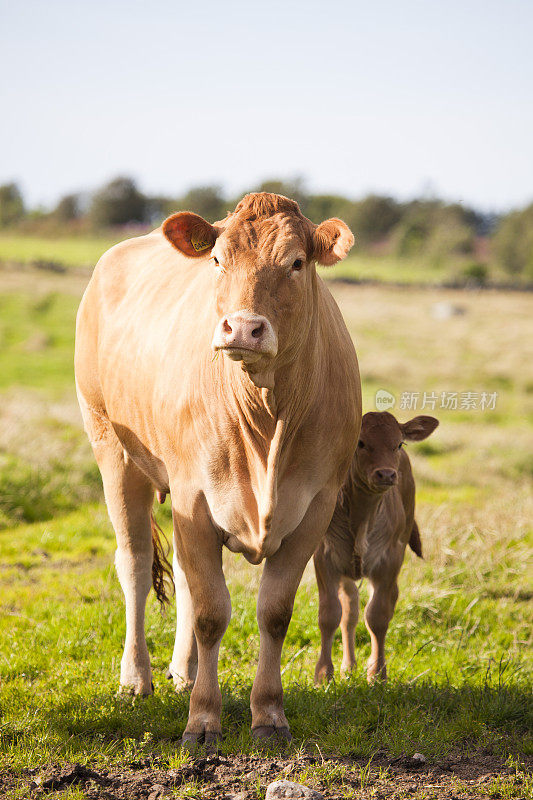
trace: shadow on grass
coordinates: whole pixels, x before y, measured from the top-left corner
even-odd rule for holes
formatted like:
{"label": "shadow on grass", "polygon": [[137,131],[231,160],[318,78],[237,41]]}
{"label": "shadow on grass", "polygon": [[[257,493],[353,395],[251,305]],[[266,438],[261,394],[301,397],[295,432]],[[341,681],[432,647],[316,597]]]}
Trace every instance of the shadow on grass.
{"label": "shadow on grass", "polygon": [[[294,738],[290,750],[301,748],[328,757],[369,758],[378,753],[389,758],[418,751],[433,759],[463,752],[490,752],[500,756],[532,754],[533,749],[531,695],[527,685],[487,685],[480,687],[465,684],[457,687],[432,683],[372,685],[353,679],[317,689],[309,685],[291,684],[285,692],[285,707]],[[8,724],[3,726],[3,744],[23,748],[45,726],[55,759],[118,757],[127,761],[166,757],[176,752],[187,718],[189,695],[175,693],[169,686],[149,698],[134,698],[107,693],[80,697],[49,704],[47,709],[36,713],[32,723],[18,730]],[[225,754],[258,752],[262,748],[251,738],[249,702],[251,684],[234,682],[222,687],[224,740],[220,750]]]}

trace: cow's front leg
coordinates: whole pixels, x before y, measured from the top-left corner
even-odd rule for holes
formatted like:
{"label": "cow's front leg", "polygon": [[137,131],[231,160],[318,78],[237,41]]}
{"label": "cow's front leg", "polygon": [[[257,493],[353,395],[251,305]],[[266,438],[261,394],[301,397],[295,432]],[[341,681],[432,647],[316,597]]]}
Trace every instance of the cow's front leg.
{"label": "cow's front leg", "polygon": [[[214,742],[221,736],[221,694],[218,682],[218,659],[220,643],[231,617],[231,604],[222,569],[222,546],[216,531],[207,515],[205,500],[199,499],[191,513],[183,516],[173,508],[176,547],[179,562],[185,575],[190,594],[193,630],[196,642],[198,661],[196,678],[191,692],[188,722],[183,735],[183,743],[202,743],[209,744]],[[190,641],[187,627],[186,638]]]}
{"label": "cow's front leg", "polygon": [[278,551],[266,560],[259,591],[257,613],[260,635],[260,647],[258,668],[251,695],[252,731],[255,738],[266,738],[276,734],[283,738],[290,739],[289,726],[283,708],[283,692],[281,680],[281,657],[282,647],[291,618],[295,595],[305,567],[325,533],[330,522],[335,505],[336,491],[324,491],[315,497],[303,520],[295,531],[283,541]]}

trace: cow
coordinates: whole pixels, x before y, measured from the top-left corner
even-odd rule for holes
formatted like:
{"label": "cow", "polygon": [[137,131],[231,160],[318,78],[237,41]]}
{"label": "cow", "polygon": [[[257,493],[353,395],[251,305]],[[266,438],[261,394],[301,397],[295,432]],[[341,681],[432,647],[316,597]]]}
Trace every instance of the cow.
{"label": "cow", "polygon": [[213,745],[221,734],[221,696],[217,675],[219,647],[230,618],[231,603],[222,568],[223,545],[255,565],[265,561],[258,595],[257,615],[260,638],[258,667],[251,695],[253,736],[291,738],[284,710],[280,666],[281,652],[302,573],[327,529],[358,438],[361,418],[361,387],[355,350],[339,309],[316,270],[316,263],[329,267],[347,255],[354,237],[344,222],[333,218],[316,225],[303,216],[296,202],[272,193],[253,193],[245,196],[225,219],[212,225],[190,211],[173,214],[157,230],[114,246],[99,260],[82,300],[77,319],[75,363],[77,391],[85,428],[102,475],[106,503],[117,540],[115,564],[125,598],[126,634],[119,681],[125,689],[142,696],[153,691],[151,667],[144,631],[145,604],[152,581],[162,598],[165,588],[163,555],[151,513],[155,491],[162,500],[170,491],[174,534],[173,570],[178,617],[175,644],[169,670],[177,689],[191,689],[188,721],[181,741],[188,746]]}
{"label": "cow", "polygon": [[315,682],[319,684],[333,678],[332,647],[334,635],[340,623],[343,644],[342,672],[349,672],[355,665],[354,636],[359,614],[359,599],[356,581],[363,577],[369,579],[371,594],[363,616],[371,639],[371,654],[367,664],[367,677],[370,682],[377,678],[386,679],[385,639],[398,597],[398,579],[407,543],[418,557],[422,557],[421,539],[415,517],[415,484],[409,458],[403,446],[405,441],[419,441],[428,437],[440,423],[434,417],[418,416],[402,424],[389,412],[369,412],[364,415],[358,444],[346,479],[338,498],[334,514],[327,532],[314,555],[314,564],[319,594],[319,625],[321,637],[321,649],[315,672]]}

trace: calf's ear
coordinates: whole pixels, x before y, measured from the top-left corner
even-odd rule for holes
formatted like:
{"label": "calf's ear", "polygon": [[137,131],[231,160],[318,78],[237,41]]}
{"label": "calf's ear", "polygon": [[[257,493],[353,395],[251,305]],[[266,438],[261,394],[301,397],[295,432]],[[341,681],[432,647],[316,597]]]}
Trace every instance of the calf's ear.
{"label": "calf's ear", "polygon": [[317,262],[323,266],[331,266],[345,258],[354,243],[354,236],[346,224],[338,218],[331,218],[318,225],[314,231],[313,236],[313,257]]}
{"label": "calf's ear", "polygon": [[406,440],[415,441],[420,441],[426,439],[436,428],[439,424],[438,420],[430,416],[421,415],[414,418],[407,422],[399,425],[403,435]]}
{"label": "calf's ear", "polygon": [[191,212],[179,212],[166,219],[162,226],[163,233],[174,247],[187,256],[192,257],[203,257],[211,250],[220,231],[201,217]]}

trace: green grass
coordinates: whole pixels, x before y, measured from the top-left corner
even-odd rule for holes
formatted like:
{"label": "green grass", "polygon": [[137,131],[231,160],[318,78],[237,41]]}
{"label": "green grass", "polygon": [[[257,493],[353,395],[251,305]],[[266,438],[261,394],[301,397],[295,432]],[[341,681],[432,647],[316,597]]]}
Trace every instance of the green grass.
{"label": "green grass", "polygon": [[[434,410],[442,425],[427,442],[409,446],[418,483],[418,517],[426,557],[423,562],[408,554],[400,579],[400,600],[388,635],[389,684],[368,686],[363,675],[370,644],[363,624],[356,631],[358,666],[353,675],[316,690],[311,681],[318,650],[317,597],[312,570],[307,571],[299,591],[283,654],[286,709],[296,741],[290,752],[302,748],[323,754],[326,760],[300,773],[301,779],[324,786],[342,783],[342,768],[328,756],[368,759],[378,750],[392,756],[421,751],[432,761],[454,754],[489,753],[519,762],[533,752],[531,705],[531,556],[533,551],[531,473],[532,432],[523,421],[532,410],[533,394],[525,365],[531,362],[533,311],[529,295],[440,293],[434,297],[464,304],[467,313],[444,323],[433,320],[426,292],[366,287],[333,287],[357,343],[367,409],[371,409],[377,388],[387,388],[398,396],[406,389],[459,391],[495,387],[500,394],[495,412]],[[174,767],[180,759],[178,742],[187,718],[187,696],[176,694],[164,676],[173,645],[174,610],[162,616],[152,595],[149,600],[146,628],[157,694],[144,700],[116,696],[125,626],[122,596],[113,565],[114,538],[102,501],[99,476],[79,420],[72,385],[73,326],[78,297],[61,289],[68,277],[29,273],[0,294],[0,770],[76,761],[98,766],[153,758]],[[254,606],[260,571],[228,552],[224,561],[233,604],[232,620],[221,649],[220,676],[223,694],[224,753],[258,752],[250,736],[249,695],[259,648]],[[521,797],[525,780],[502,775],[490,790],[495,796]],[[157,512],[164,527],[169,530],[168,504]],[[334,662],[340,664],[340,641],[335,641]],[[395,409],[402,420],[417,413]],[[84,797],[73,788],[61,797]]]}
{"label": "green grass", "polygon": [[74,267],[93,267],[101,256],[109,247],[126,237],[122,235],[112,236],[81,236],[49,237],[22,235],[15,233],[1,233],[0,238],[0,262],[30,263],[35,262],[51,262],[65,266]]}
{"label": "green grass", "polygon": [[0,295],[0,391],[14,385],[34,387],[56,393],[73,386],[73,354],[75,319],[79,300],[69,295],[52,292],[38,295],[12,292]]}
{"label": "green grass", "polygon": [[355,281],[373,281],[385,283],[414,284],[437,284],[450,280],[455,273],[449,263],[437,266],[432,265],[425,259],[410,260],[404,259],[391,255],[370,255],[362,253],[355,253],[342,262],[332,268],[323,268],[319,270],[323,278],[329,279]]}
{"label": "green grass", "polygon": [[[0,667],[4,764],[20,767],[53,760],[114,761],[154,753],[172,758],[187,715],[187,697],[174,692],[163,675],[172,650],[174,615],[162,616],[152,598],[149,603],[146,638],[152,655],[156,695],[141,701],[116,696],[118,664],[125,630],[120,589],[112,567],[113,537],[101,506],[87,506],[56,521],[23,526],[0,533],[2,556],[2,656]],[[389,637],[391,679],[388,685],[367,686],[360,668],[353,677],[315,690],[310,678],[318,647],[316,591],[310,575],[300,588],[283,658],[287,710],[296,742],[319,746],[324,753],[361,758],[383,748],[392,755],[422,750],[431,760],[458,749],[468,752],[486,746],[503,755],[533,752],[528,678],[526,603],[497,600],[481,591],[475,580],[463,582],[460,591],[429,584],[405,586]],[[256,583],[250,568],[238,571],[230,565],[233,615],[222,649],[220,671],[224,702],[225,752],[256,750],[249,733],[249,694],[257,656],[258,640],[250,585]],[[366,633],[359,627],[356,642],[362,659],[369,653]],[[424,568],[416,564],[407,569],[410,576],[423,577]]]}

